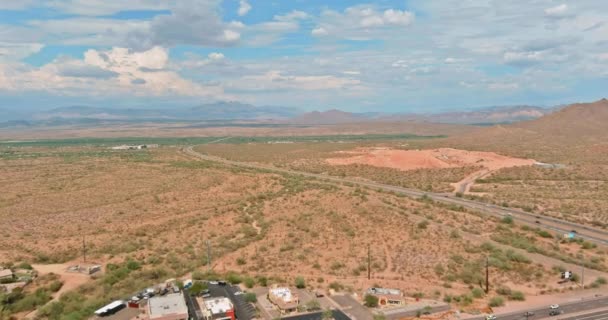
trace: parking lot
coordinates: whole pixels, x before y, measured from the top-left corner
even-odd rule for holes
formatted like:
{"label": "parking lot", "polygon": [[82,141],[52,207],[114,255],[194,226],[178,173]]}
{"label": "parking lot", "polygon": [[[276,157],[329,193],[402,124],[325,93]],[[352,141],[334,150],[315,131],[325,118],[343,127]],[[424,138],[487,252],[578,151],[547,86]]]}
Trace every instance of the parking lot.
{"label": "parking lot", "polygon": [[239,320],[250,320],[256,316],[256,311],[253,305],[245,301],[243,295],[235,295],[235,293],[241,291],[239,287],[229,285],[209,284],[209,290],[212,297],[227,297],[233,302],[235,310],[236,316]]}
{"label": "parking lot", "polygon": [[345,312],[351,319],[356,320],[372,320],[373,316],[371,312],[352,297],[348,295],[335,295],[330,298],[334,301],[340,306],[341,310]]}

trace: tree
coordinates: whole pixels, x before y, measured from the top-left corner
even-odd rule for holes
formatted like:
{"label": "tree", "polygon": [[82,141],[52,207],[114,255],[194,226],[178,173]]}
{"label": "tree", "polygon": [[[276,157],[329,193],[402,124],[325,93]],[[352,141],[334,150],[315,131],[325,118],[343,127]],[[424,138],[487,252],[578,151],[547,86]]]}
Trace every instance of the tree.
{"label": "tree", "polygon": [[255,285],[255,281],[254,279],[250,277],[246,277],[243,282],[244,282],[245,286],[250,289],[254,287]]}
{"label": "tree", "polygon": [[374,308],[378,306],[378,297],[368,294],[364,296],[364,305],[371,308]]}
{"label": "tree", "polygon": [[196,281],[191,287],[189,290],[192,295],[198,295],[202,293],[203,291],[208,289],[208,287],[207,283],[199,281]]}
{"label": "tree", "polygon": [[299,276],[295,278],[295,286],[300,289],[302,289],[306,287],[305,280],[303,277]]}

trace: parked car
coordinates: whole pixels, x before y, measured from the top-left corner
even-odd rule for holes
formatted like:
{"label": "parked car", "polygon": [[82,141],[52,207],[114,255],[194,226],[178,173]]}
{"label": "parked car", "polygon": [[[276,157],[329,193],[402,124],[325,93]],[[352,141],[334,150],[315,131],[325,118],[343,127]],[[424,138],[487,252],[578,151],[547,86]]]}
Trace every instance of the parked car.
{"label": "parked car", "polygon": [[486,320],[496,320],[497,318],[495,315],[491,314],[487,316],[486,315]]}
{"label": "parked car", "polygon": [[324,293],[322,291],[318,290],[316,292],[315,290],[315,295],[317,298],[324,297]]}
{"label": "parked car", "polygon": [[238,291],[233,294],[236,296],[242,295],[245,293],[241,291]]}
{"label": "parked car", "polygon": [[218,281],[209,281],[209,284],[214,285],[218,285]]}
{"label": "parked car", "polygon": [[217,284],[223,286],[227,285],[227,282],[225,281],[218,281]]}
{"label": "parked car", "polygon": [[559,305],[557,304],[552,304],[550,307],[549,315],[552,316],[560,315],[562,312]]}

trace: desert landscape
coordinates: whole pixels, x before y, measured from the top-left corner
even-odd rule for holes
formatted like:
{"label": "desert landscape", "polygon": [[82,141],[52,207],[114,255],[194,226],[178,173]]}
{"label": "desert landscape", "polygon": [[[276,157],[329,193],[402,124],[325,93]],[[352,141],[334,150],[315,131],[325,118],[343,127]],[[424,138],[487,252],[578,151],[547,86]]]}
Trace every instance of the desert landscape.
{"label": "desert landscape", "polygon": [[[357,136],[324,136],[260,137],[249,139],[238,137],[158,138],[159,147],[136,150],[111,149],[121,139],[26,141],[5,141],[0,152],[1,189],[0,196],[0,259],[6,266],[28,263],[45,275],[25,292],[24,300],[45,286],[44,277],[52,277],[64,285],[56,295],[49,291],[32,302],[11,305],[2,313],[8,316],[53,317],[61,310],[69,310],[76,318],[84,317],[107,300],[167,278],[180,278],[188,274],[203,278],[227,275],[235,281],[267,285],[290,283],[301,277],[313,289],[361,292],[371,286],[397,287],[409,296],[443,300],[465,312],[481,311],[495,300],[506,299],[513,308],[521,299],[547,297],[576,288],[569,283],[558,284],[559,273],[582,263],[586,266],[585,281],[599,288],[608,274],[606,246],[581,239],[568,239],[533,224],[519,224],[510,217],[492,217],[473,209],[443,203],[424,196],[413,197],[345,182],[340,183],[275,171],[271,168],[317,173],[323,176],[345,177],[449,194],[458,198],[492,203],[602,228],[606,226],[603,173],[601,164],[576,160],[561,168],[545,168],[535,159],[517,157],[528,152],[502,150],[482,151],[465,149],[457,136],[442,138],[409,135],[389,136]],[[124,266],[91,279],[59,272],[82,262],[85,242],[88,262],[106,266]],[[197,152],[272,169],[257,169],[198,159],[183,151],[191,142]],[[492,291],[483,294],[484,270],[487,256]],[[554,155],[537,158],[545,162]]]}

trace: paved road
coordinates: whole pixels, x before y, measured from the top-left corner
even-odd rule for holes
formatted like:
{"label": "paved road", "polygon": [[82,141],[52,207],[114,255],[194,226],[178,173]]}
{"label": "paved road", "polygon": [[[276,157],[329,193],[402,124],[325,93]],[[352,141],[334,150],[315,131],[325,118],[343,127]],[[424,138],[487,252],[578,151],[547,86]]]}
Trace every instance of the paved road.
{"label": "paved road", "polygon": [[[287,320],[322,320],[323,318],[323,312],[315,312],[317,313],[312,313],[295,316],[282,318],[280,319]],[[352,320],[348,316],[341,311],[339,310],[332,310],[332,315],[335,320]]]}
{"label": "paved road", "polygon": [[[561,315],[551,317],[549,314],[549,307],[531,309],[527,311],[531,311],[535,314],[527,319],[531,320],[547,318],[550,317],[556,320],[580,320],[586,317],[581,315],[568,317],[568,314],[580,313],[585,311],[608,307],[608,297],[601,297],[599,298],[562,304],[560,307],[563,312]],[[522,320],[527,318],[523,315],[527,310],[518,312],[501,315],[497,315],[497,320]],[[477,317],[470,320],[482,320],[486,317]],[[608,311],[604,311],[606,319],[608,319]],[[602,319],[601,317],[596,320]],[[590,320],[594,319],[586,319]]]}
{"label": "paved road", "polygon": [[577,236],[589,241],[604,245],[608,245],[608,232],[590,227],[555,218],[543,216],[539,216],[519,210],[499,206],[438,193],[433,193],[378,183],[311,173],[278,168],[258,164],[234,161],[212,156],[202,154],[193,150],[193,147],[183,148],[183,152],[197,158],[208,161],[219,162],[230,165],[287,174],[296,175],[341,183],[349,183],[372,188],[399,193],[413,197],[421,197],[425,196],[435,201],[456,205],[475,210],[485,214],[500,218],[509,215],[517,222],[531,226],[537,227],[563,234],[568,233],[575,229]]}
{"label": "paved road", "polygon": [[608,319],[608,310],[605,310],[601,311],[591,312],[584,315],[580,315],[569,317],[561,318],[563,317],[557,318],[560,320],[604,320]]}

